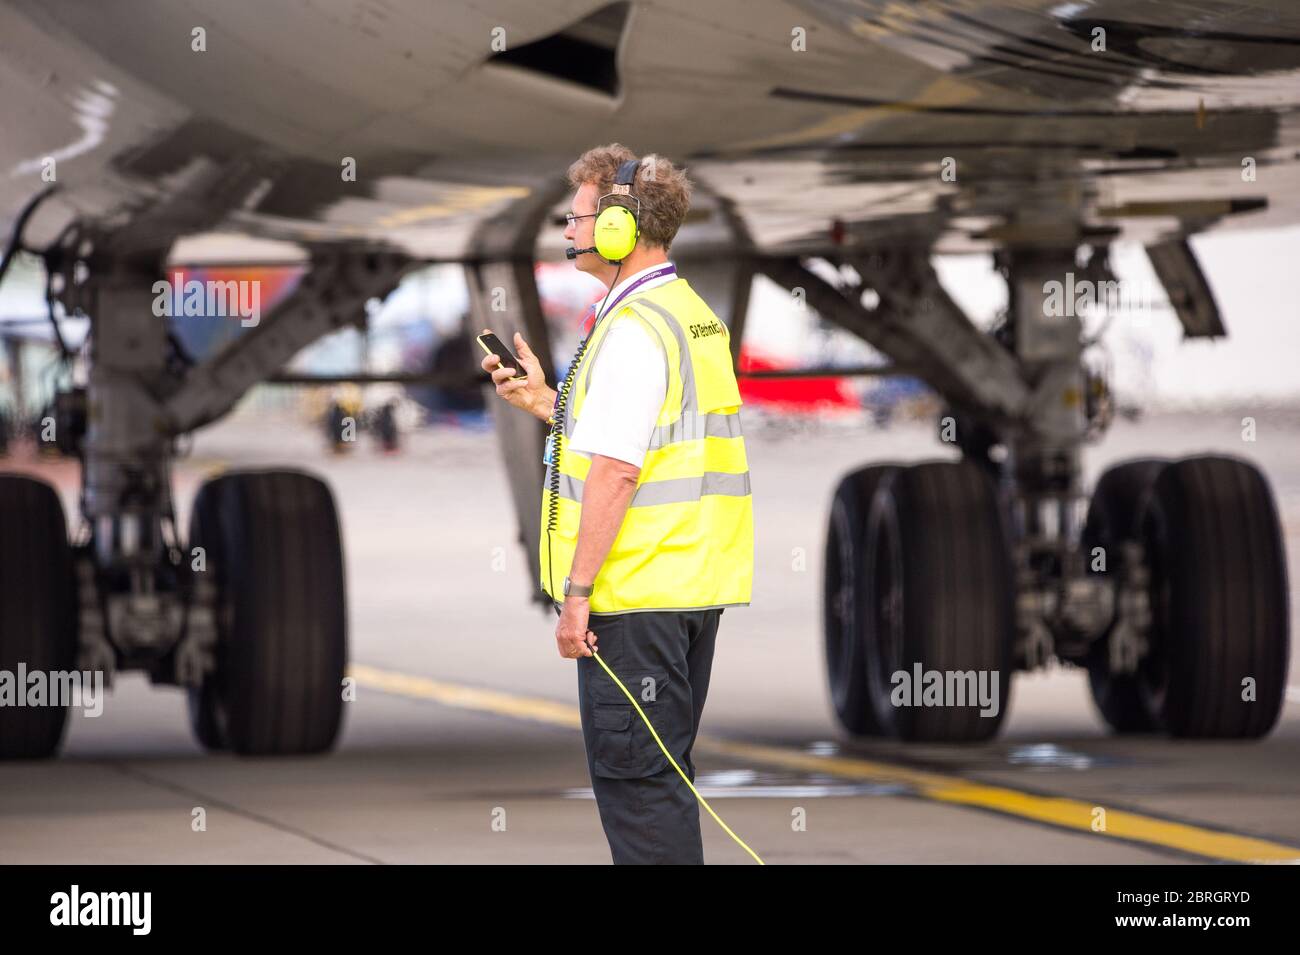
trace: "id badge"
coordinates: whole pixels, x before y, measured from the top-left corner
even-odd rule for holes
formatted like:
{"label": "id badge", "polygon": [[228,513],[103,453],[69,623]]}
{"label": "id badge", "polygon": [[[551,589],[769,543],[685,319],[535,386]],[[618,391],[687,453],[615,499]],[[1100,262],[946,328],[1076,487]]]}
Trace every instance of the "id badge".
{"label": "id badge", "polygon": [[547,466],[554,466],[555,462],[554,458],[555,438],[554,432],[550,432],[547,436],[544,447],[543,463]]}

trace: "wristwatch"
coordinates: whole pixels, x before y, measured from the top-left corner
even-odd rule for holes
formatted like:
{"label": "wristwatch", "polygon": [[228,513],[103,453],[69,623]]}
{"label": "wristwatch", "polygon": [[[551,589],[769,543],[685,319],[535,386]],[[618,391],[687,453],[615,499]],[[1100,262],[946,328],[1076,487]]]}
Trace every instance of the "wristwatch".
{"label": "wristwatch", "polygon": [[566,575],[563,582],[563,595],[568,596],[588,597],[592,592],[595,584],[583,586],[572,582],[569,576]]}

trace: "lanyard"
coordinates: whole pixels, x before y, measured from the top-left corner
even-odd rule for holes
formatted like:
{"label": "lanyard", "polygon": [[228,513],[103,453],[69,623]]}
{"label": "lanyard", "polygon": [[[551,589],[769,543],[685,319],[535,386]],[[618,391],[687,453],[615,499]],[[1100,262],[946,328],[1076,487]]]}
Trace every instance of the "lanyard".
{"label": "lanyard", "polygon": [[[675,266],[670,263],[659,267],[638,279],[621,292],[604,311],[601,316],[611,314],[622,301],[647,283],[666,276],[676,276]],[[598,306],[594,302],[582,323],[582,327],[586,329],[587,323],[595,317],[595,311]]]}
{"label": "lanyard", "polygon": [[[676,270],[673,264],[669,263],[657,268],[652,272],[639,278],[617,296],[614,301],[602,314],[608,315],[626,298],[645,284],[665,276],[676,275]],[[592,329],[587,324],[593,320],[598,304],[594,302],[590,307],[580,326],[584,334],[584,343],[589,337]],[[555,413],[559,406],[561,392],[557,390],[552,412],[552,423],[557,427]],[[570,366],[571,373],[576,368],[578,359],[584,350],[584,346],[580,346],[579,352]]]}

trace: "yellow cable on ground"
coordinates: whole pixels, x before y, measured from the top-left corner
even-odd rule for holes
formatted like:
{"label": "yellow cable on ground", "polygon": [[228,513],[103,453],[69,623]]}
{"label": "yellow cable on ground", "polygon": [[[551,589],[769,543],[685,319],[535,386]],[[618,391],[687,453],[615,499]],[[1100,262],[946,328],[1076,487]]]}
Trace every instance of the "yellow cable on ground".
{"label": "yellow cable on ground", "polygon": [[632,704],[645,723],[656,742],[671,764],[694,794],[700,803],[730,837],[761,865],[765,865],[762,859],[742,840],[738,837],[714,811],[696,789],[690,780],[673,758],[634,697],[599,655],[593,650],[593,657],[609,675]]}

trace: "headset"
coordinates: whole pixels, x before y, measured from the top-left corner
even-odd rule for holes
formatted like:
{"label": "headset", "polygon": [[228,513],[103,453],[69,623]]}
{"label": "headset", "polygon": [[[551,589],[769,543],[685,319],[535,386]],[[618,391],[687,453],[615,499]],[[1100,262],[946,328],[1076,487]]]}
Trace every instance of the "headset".
{"label": "headset", "polygon": [[[600,197],[597,204],[598,212],[594,229],[594,245],[585,249],[566,249],[566,256],[571,260],[584,253],[596,252],[609,264],[620,264],[634,249],[639,237],[640,199],[631,191],[634,183],[636,172],[641,160],[634,158],[621,163],[616,173],[611,192]],[[623,204],[610,204],[601,209],[601,203],[619,196],[635,203],[635,210]]]}

